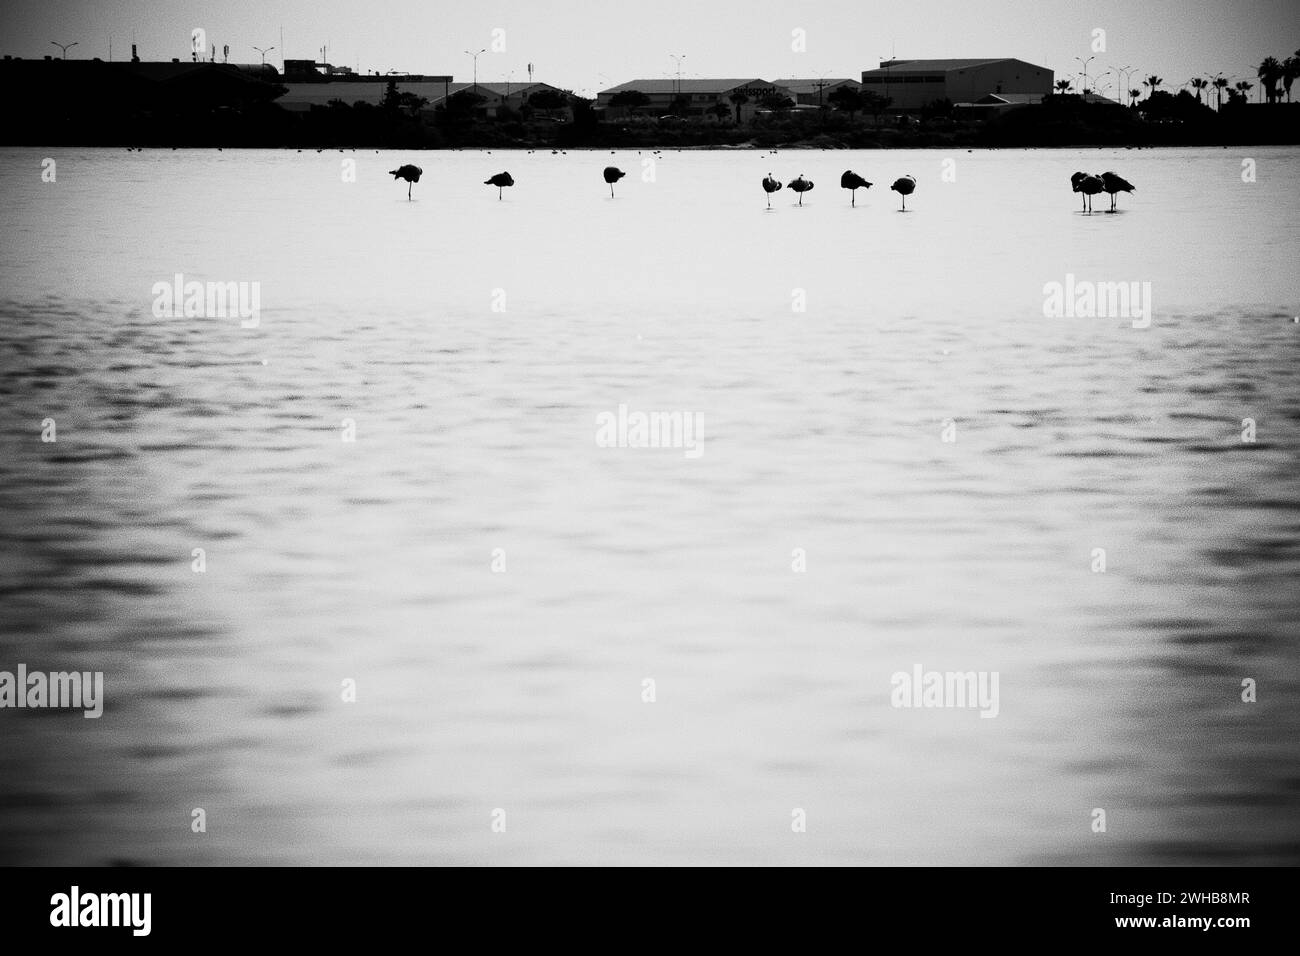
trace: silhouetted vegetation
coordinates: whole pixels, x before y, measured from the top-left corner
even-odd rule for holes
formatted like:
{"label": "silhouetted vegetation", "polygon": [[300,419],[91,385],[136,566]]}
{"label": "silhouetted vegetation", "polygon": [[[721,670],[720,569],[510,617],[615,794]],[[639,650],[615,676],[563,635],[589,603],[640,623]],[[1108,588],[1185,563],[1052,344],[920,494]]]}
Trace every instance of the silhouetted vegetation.
{"label": "silhouetted vegetation", "polygon": [[[874,91],[841,87],[829,93],[817,108],[799,107],[784,94],[767,94],[755,102],[741,91],[703,109],[683,97],[652,113],[650,96],[631,88],[614,95],[608,117],[590,101],[566,91],[540,90],[516,106],[495,103],[467,88],[433,104],[401,88],[400,80],[388,80],[378,103],[333,101],[294,112],[274,103],[285,90],[274,73],[210,64],[105,64],[98,61],[4,61],[0,69],[16,89],[31,91],[0,106],[4,143],[180,146],[357,147],[749,147],[796,146],[837,148],[1247,144],[1300,142],[1300,105],[1288,105],[1300,61],[1300,52],[1283,60],[1267,56],[1258,67],[1259,85],[1218,77],[1192,79],[1189,90],[1167,91],[1164,79],[1152,73],[1127,92],[1128,105],[1073,94],[1068,79],[1038,103],[971,108],[940,99],[905,114],[891,109],[892,101]],[[1249,103],[1251,90],[1258,90],[1267,103]],[[87,108],[87,89],[95,89],[95,107]]]}

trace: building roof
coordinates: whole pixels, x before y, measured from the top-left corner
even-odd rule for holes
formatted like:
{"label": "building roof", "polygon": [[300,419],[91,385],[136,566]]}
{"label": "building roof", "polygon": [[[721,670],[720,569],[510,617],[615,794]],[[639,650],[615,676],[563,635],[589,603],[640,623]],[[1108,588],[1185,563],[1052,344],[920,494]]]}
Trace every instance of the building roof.
{"label": "building roof", "polygon": [[774,80],[773,85],[781,87],[798,94],[815,94],[820,89],[830,89],[846,84],[851,84],[856,87],[861,85],[857,78],[787,78]]}
{"label": "building roof", "polygon": [[536,82],[519,81],[510,83],[490,82],[480,82],[476,84],[464,82],[456,82],[449,84],[449,91],[451,95],[466,90],[472,90],[476,87],[480,92],[485,91],[495,96],[502,97],[509,96],[513,97],[525,92],[529,94],[545,89],[559,89],[546,83]]}
{"label": "building roof", "polygon": [[[332,101],[339,100],[349,105],[361,101],[377,105],[381,102],[386,90],[386,83],[358,81],[296,82],[289,80],[282,83],[289,90],[277,100],[278,104],[289,109],[306,109],[312,106],[325,106]],[[408,93],[431,100],[443,98],[445,88],[443,83],[423,82],[404,82],[397,77],[398,92]]]}
{"label": "building roof", "polygon": [[976,100],[971,104],[963,105],[1028,105],[1039,104],[1047,94],[1042,92],[1033,93],[990,93]]}
{"label": "building roof", "polygon": [[[378,106],[383,100],[387,84],[368,81],[335,80],[328,82],[295,82],[291,79],[283,83],[289,90],[276,102],[288,109],[306,110],[312,106],[325,106],[336,99],[350,105],[360,100]],[[427,100],[426,109],[433,107],[447,96],[474,89],[475,84],[460,82],[446,83],[438,81],[407,81],[399,77],[388,77],[396,82],[398,93],[410,93]],[[480,83],[476,84],[480,94],[489,99],[504,99],[508,92],[511,99],[521,96],[528,96],[545,89],[557,89],[545,83]]]}
{"label": "building roof", "polygon": [[870,73],[892,71],[910,71],[943,72],[964,69],[976,66],[1007,61],[1014,58],[1001,57],[995,58],[961,59],[895,59],[882,62],[877,70],[864,71]]}
{"label": "building roof", "polygon": [[755,78],[722,78],[716,79],[684,78],[679,81],[675,78],[632,80],[601,91],[599,95],[612,95],[628,90],[635,90],[647,94],[675,94],[679,91],[683,94],[723,94],[738,88],[758,85],[763,87],[775,85],[764,80]]}

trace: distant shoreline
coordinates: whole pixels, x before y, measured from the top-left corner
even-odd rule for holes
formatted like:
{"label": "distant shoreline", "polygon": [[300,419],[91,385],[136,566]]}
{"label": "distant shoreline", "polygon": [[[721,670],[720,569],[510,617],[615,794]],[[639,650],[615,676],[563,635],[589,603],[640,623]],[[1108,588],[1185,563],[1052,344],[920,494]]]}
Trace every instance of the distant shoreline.
{"label": "distant shoreline", "polygon": [[695,149],[739,151],[781,149],[1050,149],[1200,147],[1247,147],[1300,144],[1300,103],[1242,106],[1215,112],[1191,99],[1163,95],[1152,108],[1047,101],[1039,105],[1024,106],[984,121],[938,116],[886,116],[879,124],[834,113],[771,118],[741,126],[728,123],[678,123],[663,125],[643,116],[618,123],[581,117],[567,123],[498,122],[463,117],[428,123],[402,113],[329,108],[294,114],[273,106],[226,112],[119,117],[98,122],[25,114],[0,124],[0,145],[24,145],[128,148],[403,149],[407,150],[470,149],[566,150],[571,149]]}

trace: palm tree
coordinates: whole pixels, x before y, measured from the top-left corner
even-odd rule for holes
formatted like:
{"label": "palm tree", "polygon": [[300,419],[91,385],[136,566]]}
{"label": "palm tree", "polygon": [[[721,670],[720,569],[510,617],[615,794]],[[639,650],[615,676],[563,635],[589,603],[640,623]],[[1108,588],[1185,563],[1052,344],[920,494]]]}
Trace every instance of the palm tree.
{"label": "palm tree", "polygon": [[1260,64],[1257,71],[1257,75],[1261,82],[1263,91],[1269,103],[1275,102],[1278,96],[1277,83],[1282,77],[1284,72],[1281,63],[1274,57],[1268,56]]}
{"label": "palm tree", "polygon": [[739,126],[741,117],[741,108],[745,103],[749,102],[749,96],[738,90],[729,95],[728,99],[734,104],[735,108],[736,122]]}
{"label": "palm tree", "polygon": [[1300,51],[1295,55],[1287,58],[1283,61],[1282,65],[1283,73],[1282,80],[1288,104],[1291,100],[1291,91],[1293,82],[1300,74]]}
{"label": "palm tree", "polygon": [[1247,81],[1241,81],[1235,84],[1235,89],[1240,92],[1244,100],[1244,98],[1249,91],[1255,85]]}
{"label": "palm tree", "polygon": [[1217,104],[1216,108],[1222,108],[1222,101],[1223,91],[1229,87],[1229,80],[1222,76],[1218,76],[1213,80],[1212,85],[1216,88],[1217,94]]}
{"label": "palm tree", "polygon": [[1143,81],[1143,85],[1150,88],[1150,94],[1154,94],[1157,90],[1159,86],[1163,84],[1163,79],[1155,75],[1152,75]]}
{"label": "palm tree", "polygon": [[1198,77],[1192,79],[1190,83],[1194,90],[1195,89],[1198,102],[1199,104],[1201,102],[1202,92],[1204,90],[1209,86],[1209,82],[1203,78]]}
{"label": "palm tree", "polygon": [[1141,93],[1141,89],[1130,89],[1129,94],[1130,102],[1130,106],[1134,106]]}
{"label": "palm tree", "polygon": [[1066,94],[1072,87],[1072,82],[1068,79],[1063,79],[1056,81],[1055,86],[1060,94]]}

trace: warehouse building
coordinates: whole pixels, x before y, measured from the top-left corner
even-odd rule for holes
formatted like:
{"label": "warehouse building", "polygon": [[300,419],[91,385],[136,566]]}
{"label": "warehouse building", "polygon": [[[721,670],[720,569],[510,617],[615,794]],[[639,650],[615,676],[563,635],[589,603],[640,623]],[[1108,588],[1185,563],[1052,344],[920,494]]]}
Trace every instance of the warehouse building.
{"label": "warehouse building", "polygon": [[787,78],[774,80],[773,84],[789,91],[798,106],[831,106],[830,95],[838,90],[846,88],[857,91],[860,87],[859,81],[851,78]]}
{"label": "warehouse building", "polygon": [[1051,70],[1014,58],[993,59],[889,60],[881,63],[879,68],[862,72],[862,92],[873,91],[890,99],[892,111],[917,111],[937,100],[948,100],[955,104],[976,103],[986,96],[1008,94],[1045,96],[1052,94],[1054,74]]}
{"label": "warehouse building", "polygon": [[788,89],[761,79],[725,79],[667,78],[634,80],[600,91],[597,96],[596,108],[610,118],[623,118],[631,112],[626,106],[612,106],[612,100],[620,93],[634,90],[645,95],[650,102],[636,111],[647,116],[661,116],[670,113],[687,116],[703,116],[720,103],[727,106],[734,119],[737,105],[731,98],[735,96],[744,98],[746,102],[739,104],[741,121],[751,118],[765,96],[775,93],[795,101],[795,95]]}

